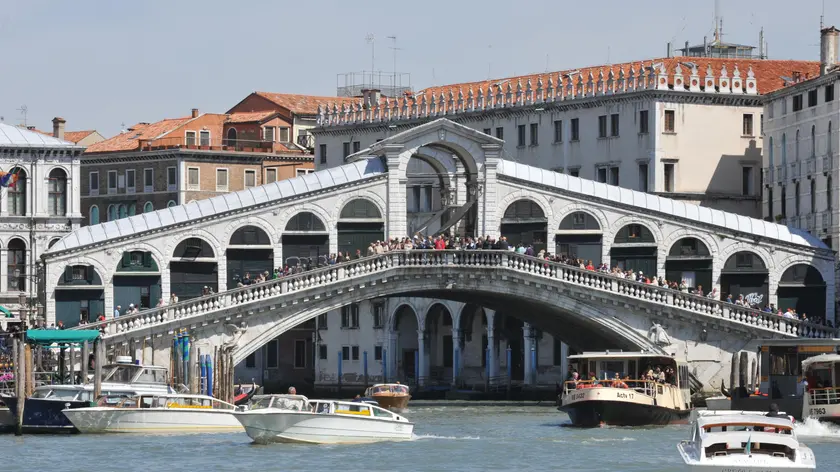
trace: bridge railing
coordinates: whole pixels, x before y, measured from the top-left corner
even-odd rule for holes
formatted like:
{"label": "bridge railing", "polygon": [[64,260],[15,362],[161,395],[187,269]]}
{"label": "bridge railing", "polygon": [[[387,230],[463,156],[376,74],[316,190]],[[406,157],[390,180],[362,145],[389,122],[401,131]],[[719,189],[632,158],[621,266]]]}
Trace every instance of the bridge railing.
{"label": "bridge railing", "polygon": [[558,280],[568,283],[670,306],[708,316],[725,319],[800,337],[821,338],[835,337],[835,328],[787,318],[755,309],[631,280],[608,273],[583,269],[574,266],[523,255],[510,251],[486,250],[412,250],[390,252],[287,276],[181,302],[168,306],[152,309],[136,314],[85,325],[86,329],[99,328],[107,335],[117,334],[178,319],[195,317],[210,312],[294,292],[335,283],[345,279],[386,271],[395,267],[449,266],[493,268],[498,267]]}

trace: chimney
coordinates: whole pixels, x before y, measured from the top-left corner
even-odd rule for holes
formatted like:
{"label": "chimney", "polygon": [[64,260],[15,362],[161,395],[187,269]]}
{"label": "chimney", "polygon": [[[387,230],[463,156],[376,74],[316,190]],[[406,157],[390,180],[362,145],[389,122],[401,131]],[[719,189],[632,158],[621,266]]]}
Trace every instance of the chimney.
{"label": "chimney", "polygon": [[53,137],[58,138],[56,139],[64,140],[65,124],[66,120],[60,117],[56,117],[52,120],[53,126]]}
{"label": "chimney", "polygon": [[764,48],[764,35],[763,26],[760,30],[759,35],[759,59],[765,59]]}
{"label": "chimney", "polygon": [[191,118],[197,118],[199,115],[199,109],[197,108],[192,108],[191,113]]}
{"label": "chimney", "polygon": [[380,102],[381,96],[381,91],[378,89],[363,89],[362,94],[363,106],[367,107],[369,103],[371,107]]}
{"label": "chimney", "polygon": [[833,26],[821,29],[821,36],[820,49],[821,53],[820,62],[820,75],[824,75],[828,71],[834,67],[838,62],[838,51],[840,48],[840,30],[839,30]]}
{"label": "chimney", "polygon": [[666,48],[666,56],[667,58],[671,58],[672,56],[672,46],[671,42],[668,42]]}

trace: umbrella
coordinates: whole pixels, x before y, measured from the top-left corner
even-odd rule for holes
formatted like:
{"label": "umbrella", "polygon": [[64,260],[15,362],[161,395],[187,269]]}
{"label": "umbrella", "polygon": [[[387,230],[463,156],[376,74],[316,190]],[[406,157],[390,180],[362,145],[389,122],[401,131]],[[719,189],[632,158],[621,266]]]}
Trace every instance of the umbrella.
{"label": "umbrella", "polygon": [[10,310],[2,306],[0,306],[0,313],[4,314],[6,316],[5,317],[9,318],[14,317],[14,316]]}

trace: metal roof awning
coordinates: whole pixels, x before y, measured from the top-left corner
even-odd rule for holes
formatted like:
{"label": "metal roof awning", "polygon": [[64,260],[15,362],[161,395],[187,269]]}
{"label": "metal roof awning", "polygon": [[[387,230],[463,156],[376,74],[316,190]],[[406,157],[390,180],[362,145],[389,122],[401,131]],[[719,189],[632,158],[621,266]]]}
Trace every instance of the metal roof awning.
{"label": "metal roof awning", "polygon": [[62,344],[79,344],[96,340],[100,337],[100,332],[96,330],[35,330],[27,330],[26,337],[27,342],[41,345]]}

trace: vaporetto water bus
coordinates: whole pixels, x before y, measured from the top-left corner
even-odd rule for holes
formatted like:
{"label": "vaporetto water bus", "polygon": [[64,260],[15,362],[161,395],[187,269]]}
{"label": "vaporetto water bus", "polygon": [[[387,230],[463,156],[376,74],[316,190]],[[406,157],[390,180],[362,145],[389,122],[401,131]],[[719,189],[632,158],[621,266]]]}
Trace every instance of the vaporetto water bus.
{"label": "vaporetto water bus", "polygon": [[642,352],[601,351],[569,356],[570,365],[577,366],[577,371],[587,373],[579,379],[564,382],[558,409],[567,413],[575,426],[592,427],[603,424],[621,426],[663,425],[674,423],[687,422],[691,407],[688,370],[686,363],[671,356]]}

